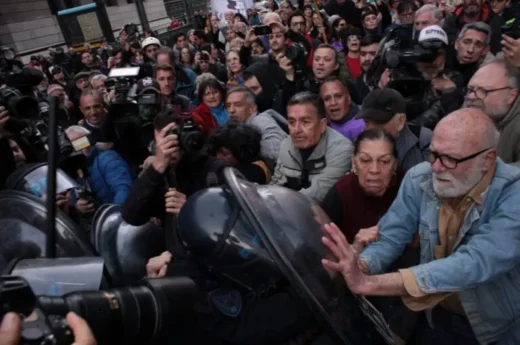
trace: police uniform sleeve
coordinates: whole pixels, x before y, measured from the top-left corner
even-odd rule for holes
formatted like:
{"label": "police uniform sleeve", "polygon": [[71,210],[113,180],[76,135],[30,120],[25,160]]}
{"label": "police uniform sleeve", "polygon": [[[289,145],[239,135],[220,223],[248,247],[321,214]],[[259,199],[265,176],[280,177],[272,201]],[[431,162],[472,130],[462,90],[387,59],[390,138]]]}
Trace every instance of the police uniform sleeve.
{"label": "police uniform sleeve", "polygon": [[208,292],[208,299],[205,304],[207,310],[198,314],[203,318],[199,324],[205,327],[207,332],[222,340],[237,344],[257,345],[274,344],[284,344],[296,336],[306,331],[313,325],[314,319],[310,312],[295,294],[289,291],[280,292],[261,299],[254,299],[244,296],[235,289],[219,289]]}

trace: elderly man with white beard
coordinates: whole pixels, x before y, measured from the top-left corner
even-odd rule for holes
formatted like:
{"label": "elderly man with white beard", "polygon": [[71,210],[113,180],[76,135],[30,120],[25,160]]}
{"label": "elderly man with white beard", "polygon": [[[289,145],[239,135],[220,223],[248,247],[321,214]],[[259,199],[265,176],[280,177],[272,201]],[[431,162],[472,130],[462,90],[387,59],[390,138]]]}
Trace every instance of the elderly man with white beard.
{"label": "elderly man with white beard", "polygon": [[[387,213],[378,224],[378,234],[358,257],[356,250],[361,250],[357,239],[352,247],[335,225],[326,226],[327,237],[322,238],[338,259],[338,263],[323,259],[323,266],[341,272],[350,290],[356,294],[371,296],[401,296],[405,305],[413,311],[426,311],[429,321],[424,315],[418,326],[418,344],[458,344],[463,345],[520,344],[520,291],[518,287],[520,276],[520,169],[504,163],[497,155],[499,134],[490,118],[479,109],[472,108],[455,111],[440,121],[434,130],[427,162],[418,165],[409,171],[402,182],[398,195]],[[386,273],[389,267],[412,241],[415,234],[420,236],[420,264],[394,273]]]}
{"label": "elderly man with white beard", "polygon": [[497,58],[482,66],[474,75],[468,83],[464,106],[478,108],[488,115],[495,124],[500,132],[501,136],[498,146],[498,155],[504,162],[520,165],[520,99],[519,95],[520,79],[520,73],[514,66],[510,66],[504,58]]}

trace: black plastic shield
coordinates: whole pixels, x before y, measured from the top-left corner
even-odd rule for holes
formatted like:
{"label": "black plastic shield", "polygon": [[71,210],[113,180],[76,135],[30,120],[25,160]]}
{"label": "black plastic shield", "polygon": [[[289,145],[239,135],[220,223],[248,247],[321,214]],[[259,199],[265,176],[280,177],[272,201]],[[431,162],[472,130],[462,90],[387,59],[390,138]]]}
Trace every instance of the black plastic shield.
{"label": "black plastic shield", "polygon": [[96,213],[93,220],[93,230],[91,234],[91,238],[92,242],[99,253],[105,260],[105,264],[114,285],[126,285],[141,279],[146,275],[146,265],[149,258],[160,255],[165,249],[164,232],[162,228],[151,223],[140,226],[132,226],[123,221],[121,214],[121,205],[103,205]]}
{"label": "black plastic shield", "polygon": [[[363,314],[366,308],[360,308],[359,299],[348,290],[341,278],[333,280],[321,264],[321,259],[327,255],[321,239],[323,235],[323,225],[330,222],[327,216],[317,204],[302,194],[282,187],[274,186],[259,186],[236,177],[234,169],[226,168],[225,175],[229,189],[280,269],[295,288],[301,297],[330,330],[329,334],[337,344],[372,344],[393,343],[386,336],[384,341],[378,333],[382,331],[374,322]],[[384,330],[385,335],[389,334]]]}
{"label": "black plastic shield", "polygon": [[[0,192],[0,269],[3,270],[8,263],[15,258],[22,258],[27,259],[45,256],[46,250],[46,208],[42,200],[26,192],[9,190]],[[88,236],[62,212],[58,210],[56,221],[56,251],[58,257],[96,256],[95,250],[90,244]]]}

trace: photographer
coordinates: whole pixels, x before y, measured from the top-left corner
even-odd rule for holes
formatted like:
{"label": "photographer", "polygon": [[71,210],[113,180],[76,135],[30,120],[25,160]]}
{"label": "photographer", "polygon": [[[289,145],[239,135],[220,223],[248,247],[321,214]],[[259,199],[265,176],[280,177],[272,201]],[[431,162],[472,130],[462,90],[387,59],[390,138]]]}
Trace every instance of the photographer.
{"label": "photographer", "polygon": [[[18,345],[20,341],[22,329],[22,321],[16,313],[7,313],[3,318],[0,327],[0,345]],[[69,312],[66,317],[67,324],[71,329],[74,335],[74,341],[73,345],[96,345],[96,341],[89,326],[83,318],[72,312]]]}
{"label": "photographer", "polygon": [[[209,157],[203,148],[186,147],[182,139],[189,133],[182,133],[181,119],[172,109],[165,109],[154,119],[155,135],[155,154],[151,160],[151,165],[145,169],[134,185],[129,196],[122,206],[122,217],[127,223],[137,226],[144,224],[154,217],[164,221],[167,214],[178,214],[186,198],[200,190],[218,184],[222,181],[221,173],[226,163],[217,159]],[[195,130],[200,132],[197,126],[193,126],[189,134],[193,135]]]}
{"label": "photographer", "polygon": [[325,79],[333,75],[347,81],[348,88],[351,94],[355,95],[355,86],[346,76],[346,69],[341,67],[339,56],[335,49],[331,46],[327,44],[322,44],[315,50],[312,68],[306,79],[304,75],[297,75],[294,63],[284,55],[280,54],[277,58],[281,68],[285,71],[286,80],[285,81],[282,94],[283,104],[287,104],[288,100],[297,93],[307,91],[315,94],[319,94],[320,87]]}
{"label": "photographer", "polygon": [[198,75],[205,73],[210,73],[214,75],[217,79],[224,83],[228,82],[228,72],[225,64],[220,63],[220,62],[215,60],[212,55],[206,49],[211,47],[204,47],[207,48],[200,51],[195,53],[194,58],[195,65],[194,70]]}
{"label": "photographer", "polygon": [[268,40],[270,49],[268,53],[256,56],[251,56],[251,45],[260,38],[255,32],[255,28],[251,28],[247,33],[244,44],[240,51],[240,60],[243,66],[248,66],[256,62],[261,62],[267,64],[266,74],[272,77],[276,85],[281,85],[284,80],[284,72],[277,63],[277,56],[280,54],[284,54],[287,46],[287,39],[286,35],[287,29],[283,24],[280,18],[273,13],[273,19],[264,25],[269,27],[271,31],[268,35]]}
{"label": "photographer", "polygon": [[[436,25],[424,28],[420,33],[418,43],[415,50],[420,52],[422,58],[425,50],[428,58],[435,57],[432,62],[414,62],[412,66],[416,69],[417,77],[421,79],[422,90],[419,90],[422,94],[417,94],[417,90],[408,90],[416,93],[413,101],[418,103],[418,108],[411,110],[408,107],[407,114],[408,121],[418,126],[422,126],[433,129],[439,120],[449,113],[461,107],[464,99],[463,90],[463,78],[461,74],[457,72],[449,70],[445,68],[445,61],[448,43],[448,38],[443,29]],[[401,84],[406,80],[391,80],[392,70],[386,69],[382,74],[378,84],[379,89],[387,87],[395,88],[394,82],[400,82]],[[406,98],[408,97],[400,88],[396,88]],[[410,69],[410,65],[407,65],[407,74]],[[411,76],[405,75],[404,79]]]}

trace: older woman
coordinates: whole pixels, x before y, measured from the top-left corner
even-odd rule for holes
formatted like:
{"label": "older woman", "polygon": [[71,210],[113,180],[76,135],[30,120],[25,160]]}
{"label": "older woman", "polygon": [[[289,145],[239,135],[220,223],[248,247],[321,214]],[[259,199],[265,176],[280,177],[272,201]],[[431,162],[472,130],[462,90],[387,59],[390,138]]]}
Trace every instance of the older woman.
{"label": "older woman", "polygon": [[234,50],[230,50],[226,55],[227,59],[227,66],[229,74],[229,78],[227,84],[228,88],[230,88],[243,84],[244,80],[243,75],[244,70],[244,66],[241,64],[239,55],[238,51]]}
{"label": "older woman", "polygon": [[225,94],[225,90],[221,83],[214,79],[208,79],[200,84],[198,88],[198,96],[200,103],[193,111],[192,115],[195,121],[203,130],[204,134],[209,135],[212,129],[227,122],[229,118],[227,111],[224,105]]}
{"label": "older woman", "polygon": [[342,231],[351,244],[360,229],[376,225],[381,217],[386,213],[396,196],[403,177],[402,173],[397,170],[397,152],[395,139],[388,134],[378,129],[363,131],[356,139],[354,149],[353,167],[352,171],[339,180],[329,192],[323,202],[322,207],[332,220]]}

